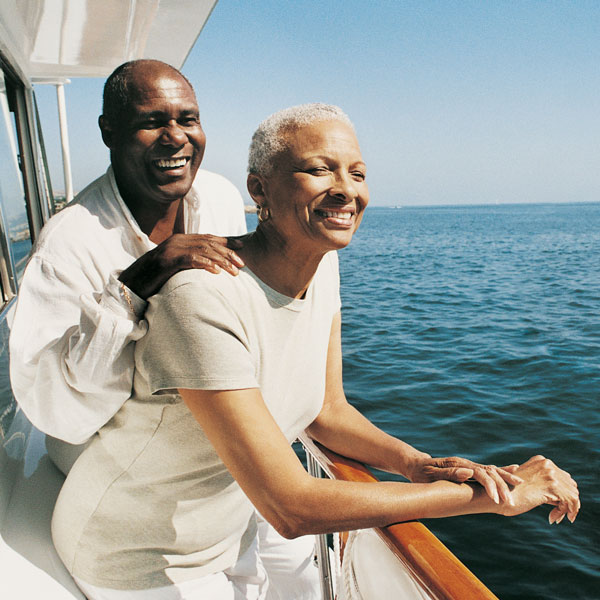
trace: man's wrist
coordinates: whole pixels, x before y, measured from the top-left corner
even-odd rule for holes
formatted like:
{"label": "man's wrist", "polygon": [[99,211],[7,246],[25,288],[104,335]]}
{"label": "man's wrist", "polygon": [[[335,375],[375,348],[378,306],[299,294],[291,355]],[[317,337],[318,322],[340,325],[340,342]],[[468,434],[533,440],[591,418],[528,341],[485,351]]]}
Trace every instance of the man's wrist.
{"label": "man's wrist", "polygon": [[147,301],[140,297],[119,278],[119,272],[117,271],[110,274],[108,285],[104,292],[109,302],[111,301],[119,306],[119,310],[130,319],[137,320],[143,318],[147,305]]}

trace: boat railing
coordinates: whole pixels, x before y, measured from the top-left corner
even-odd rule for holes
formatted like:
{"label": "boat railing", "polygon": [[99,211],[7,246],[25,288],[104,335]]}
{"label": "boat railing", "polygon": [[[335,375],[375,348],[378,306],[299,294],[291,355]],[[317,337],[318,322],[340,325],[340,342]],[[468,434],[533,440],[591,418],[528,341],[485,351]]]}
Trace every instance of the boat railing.
{"label": "boat railing", "polygon": [[[409,586],[420,591],[402,597],[408,598],[426,598],[435,600],[499,600],[443,543],[420,522],[411,521],[368,530],[375,533],[401,565],[412,581]],[[339,480],[361,482],[374,482],[379,481],[367,467],[353,460],[340,456],[307,437],[302,437],[300,441],[306,450],[308,467],[311,474],[318,476],[319,469],[328,477]],[[323,583],[326,587],[331,581],[333,586],[332,576],[327,566]],[[341,554],[343,556],[347,535],[340,534]],[[326,591],[323,598],[334,597],[326,595],[333,592]],[[343,593],[337,593],[338,598],[344,597]],[[324,543],[322,538],[320,544]]]}

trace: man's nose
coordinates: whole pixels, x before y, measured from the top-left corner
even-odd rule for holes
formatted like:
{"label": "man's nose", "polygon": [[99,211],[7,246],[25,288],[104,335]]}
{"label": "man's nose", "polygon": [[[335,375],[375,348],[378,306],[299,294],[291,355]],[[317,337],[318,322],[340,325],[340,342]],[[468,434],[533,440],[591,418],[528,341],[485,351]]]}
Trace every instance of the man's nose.
{"label": "man's nose", "polygon": [[162,132],[160,140],[163,144],[167,145],[180,146],[186,143],[187,139],[187,136],[183,128],[176,120],[172,120],[162,128]]}

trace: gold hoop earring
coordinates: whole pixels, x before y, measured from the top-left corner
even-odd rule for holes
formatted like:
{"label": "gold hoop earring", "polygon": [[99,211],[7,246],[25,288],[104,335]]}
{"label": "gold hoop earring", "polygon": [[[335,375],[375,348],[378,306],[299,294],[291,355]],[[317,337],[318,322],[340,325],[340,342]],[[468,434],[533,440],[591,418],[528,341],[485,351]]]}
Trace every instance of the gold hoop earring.
{"label": "gold hoop earring", "polygon": [[259,223],[263,223],[269,220],[271,216],[270,211],[268,208],[269,207],[259,206],[257,216]]}

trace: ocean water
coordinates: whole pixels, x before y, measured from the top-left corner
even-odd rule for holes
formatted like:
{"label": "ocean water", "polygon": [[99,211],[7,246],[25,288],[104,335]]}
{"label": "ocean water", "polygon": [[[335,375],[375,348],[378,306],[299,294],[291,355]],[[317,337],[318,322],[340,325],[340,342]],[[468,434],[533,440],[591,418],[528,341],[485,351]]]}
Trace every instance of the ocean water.
{"label": "ocean water", "polygon": [[570,472],[579,484],[583,508],[576,522],[549,526],[547,506],[512,519],[487,514],[424,522],[502,600],[600,599],[600,483],[600,204],[584,204],[414,208],[368,208],[361,227],[349,247],[340,252],[345,390],[349,400],[381,428],[436,456],[461,455],[477,461],[502,465],[521,462],[536,454],[545,455]]}

